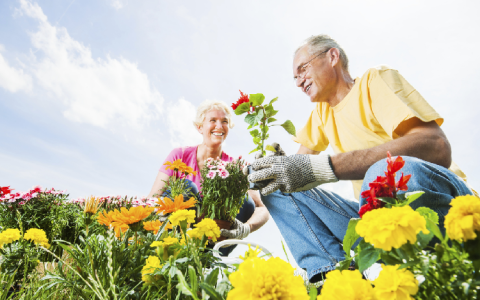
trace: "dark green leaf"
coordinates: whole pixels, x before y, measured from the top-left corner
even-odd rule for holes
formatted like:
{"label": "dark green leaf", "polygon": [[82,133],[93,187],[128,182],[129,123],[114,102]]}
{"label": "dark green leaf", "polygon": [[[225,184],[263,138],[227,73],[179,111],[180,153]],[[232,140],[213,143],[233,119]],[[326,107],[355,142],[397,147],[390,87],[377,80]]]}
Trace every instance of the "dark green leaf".
{"label": "dark green leaf", "polygon": [[289,119],[282,124],[281,125],[288,133],[294,136],[296,136],[296,132],[295,127],[291,121]]}
{"label": "dark green leaf", "polygon": [[257,106],[262,104],[265,98],[265,96],[263,94],[259,93],[255,94],[250,94],[249,98],[252,105],[253,106]]}
{"label": "dark green leaf", "polygon": [[404,206],[408,205],[417,199],[422,195],[425,193],[422,191],[416,191],[418,192],[413,192],[405,193],[405,201],[403,202],[399,205],[397,206]]}
{"label": "dark green leaf", "polygon": [[339,264],[337,265],[336,269],[341,271],[343,270],[347,270],[349,267],[352,261],[352,257],[348,258],[337,263]]}
{"label": "dark green leaf", "polygon": [[358,238],[360,237],[355,230],[355,228],[357,224],[361,219],[357,218],[354,218],[349,221],[347,230],[343,240],[343,249],[345,252],[347,257],[350,257],[350,251],[352,247]]}
{"label": "dark green leaf", "polygon": [[244,113],[249,111],[250,109],[250,104],[248,101],[247,103],[243,103],[238,106],[235,110],[236,111],[234,111],[236,115],[240,115]]}
{"label": "dark green leaf", "polygon": [[195,269],[190,265],[188,267],[189,280],[190,280],[191,291],[196,294],[198,289],[197,281],[197,277]]}
{"label": "dark green leaf", "polygon": [[395,256],[390,252],[388,253],[382,253],[381,256],[381,260],[388,265],[394,265],[403,263],[402,260]]}
{"label": "dark green leaf", "polygon": [[429,219],[427,219],[427,221],[426,226],[429,231],[433,233],[436,237],[440,239],[440,241],[444,241],[444,238],[439,228],[434,222]]}
{"label": "dark green leaf", "polygon": [[[369,268],[371,266],[376,262],[377,262],[380,256],[380,251],[379,249],[375,249],[372,244],[364,243],[368,245],[363,247],[359,254],[358,261],[359,268],[360,272],[362,272]],[[363,239],[360,243],[364,242],[364,240]]]}
{"label": "dark green leaf", "polygon": [[219,293],[210,285],[206,283],[203,282],[199,285],[201,289],[203,289],[210,297],[210,299],[217,300],[224,300],[220,293]]}
{"label": "dark green leaf", "polygon": [[217,282],[218,276],[220,270],[219,268],[215,268],[212,272],[209,273],[205,281],[206,283],[210,285],[215,286],[216,282]]}

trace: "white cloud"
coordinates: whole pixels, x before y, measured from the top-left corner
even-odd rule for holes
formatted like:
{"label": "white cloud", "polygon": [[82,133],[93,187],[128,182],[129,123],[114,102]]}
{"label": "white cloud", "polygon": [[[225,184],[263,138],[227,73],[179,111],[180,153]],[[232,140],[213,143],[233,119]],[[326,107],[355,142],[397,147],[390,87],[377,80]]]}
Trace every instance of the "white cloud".
{"label": "white cloud", "polygon": [[178,147],[183,146],[200,144],[202,141],[202,137],[200,133],[196,130],[193,124],[195,117],[196,113],[196,109],[194,105],[185,99],[181,98],[176,104],[169,105],[167,109],[167,120],[169,127],[169,132],[171,136],[171,140],[170,141],[174,147]]}
{"label": "white cloud", "polygon": [[109,4],[114,8],[118,10],[119,9],[123,8],[126,4],[126,1],[124,0],[109,0]]}
{"label": "white cloud", "polygon": [[93,57],[90,49],[72,38],[65,28],[57,27],[50,24],[47,17],[39,6],[26,0],[20,0],[21,6],[19,12],[37,20],[39,24],[37,32],[31,34],[31,42],[43,55],[36,55],[32,67],[32,71],[40,86],[44,88],[65,105],[66,109],[63,113],[65,117],[73,121],[90,124],[101,127],[114,129],[120,126],[139,128],[153,119],[157,119],[162,112],[163,99],[159,92],[152,86],[147,75],[138,69],[137,65],[123,58],[116,59],[108,56],[104,59]]}
{"label": "white cloud", "polygon": [[[14,93],[23,90],[27,91],[31,89],[31,78],[27,73],[26,75],[22,69],[17,69],[10,66],[5,58],[0,54],[0,86],[8,91]],[[2,45],[0,45],[0,52],[3,51],[4,49]]]}

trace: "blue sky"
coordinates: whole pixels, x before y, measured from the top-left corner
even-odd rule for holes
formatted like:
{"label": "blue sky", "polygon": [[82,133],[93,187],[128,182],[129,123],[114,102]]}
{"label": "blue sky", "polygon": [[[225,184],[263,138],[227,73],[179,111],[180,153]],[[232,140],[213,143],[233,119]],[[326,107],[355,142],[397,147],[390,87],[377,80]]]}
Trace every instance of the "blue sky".
{"label": "blue sky", "polygon": [[[162,161],[174,146],[198,144],[200,137],[191,124],[196,106],[206,99],[222,100],[229,104],[237,99],[239,89],[248,93],[264,93],[268,99],[277,97],[278,120],[291,119],[299,130],[314,107],[293,83],[291,67],[294,50],[309,36],[322,33],[331,34],[349,55],[351,76],[360,76],[370,67],[385,63],[398,70],[446,120],[442,127],[452,144],[454,160],[467,175],[472,186],[480,188],[480,163],[476,155],[480,145],[478,81],[480,77],[480,40],[480,20],[477,16],[480,6],[476,1],[412,1],[217,1],[37,0],[3,0],[0,6],[0,186],[9,185],[18,190],[26,190],[35,185],[67,189],[72,197],[115,194],[144,196],[148,193]],[[245,155],[254,147],[242,118],[236,118],[236,126],[230,133],[224,149],[231,156]],[[266,227],[251,236],[252,241],[260,241],[282,258],[279,232],[270,220]],[[298,148],[281,129],[273,128],[270,141],[279,141],[289,154],[295,153]],[[346,196],[353,195],[349,182],[341,182],[327,187]]]}

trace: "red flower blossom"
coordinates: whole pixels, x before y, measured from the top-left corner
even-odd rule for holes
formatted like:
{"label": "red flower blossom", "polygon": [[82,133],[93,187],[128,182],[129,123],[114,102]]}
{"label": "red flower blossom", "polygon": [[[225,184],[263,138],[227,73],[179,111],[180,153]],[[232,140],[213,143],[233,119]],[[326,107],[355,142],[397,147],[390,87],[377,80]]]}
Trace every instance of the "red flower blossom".
{"label": "red flower blossom", "polygon": [[369,183],[370,189],[361,193],[361,197],[366,199],[367,203],[360,208],[359,213],[360,217],[368,211],[379,208],[384,207],[385,203],[377,198],[379,197],[385,197],[396,198],[398,191],[405,191],[408,189],[407,184],[412,175],[402,175],[398,182],[395,181],[396,172],[400,170],[406,164],[402,157],[398,156],[394,161],[392,158],[390,152],[387,152],[387,172],[385,172],[385,176],[378,176],[373,182]]}
{"label": "red flower blossom", "polygon": [[10,189],[10,186],[6,186],[8,187],[0,187],[0,196],[4,196],[5,195],[10,194],[13,189]]}
{"label": "red flower blossom", "polygon": [[236,103],[232,103],[231,107],[232,107],[233,111],[234,110],[240,105],[243,103],[245,103],[249,102],[249,98],[248,94],[246,94],[241,91],[240,92],[241,96],[240,97],[237,101]]}

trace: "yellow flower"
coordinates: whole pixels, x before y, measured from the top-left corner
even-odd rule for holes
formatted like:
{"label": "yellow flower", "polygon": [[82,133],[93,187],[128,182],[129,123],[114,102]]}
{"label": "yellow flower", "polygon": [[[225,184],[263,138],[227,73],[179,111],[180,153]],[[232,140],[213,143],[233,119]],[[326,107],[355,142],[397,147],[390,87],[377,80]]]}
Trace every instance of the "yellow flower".
{"label": "yellow flower", "polygon": [[452,239],[460,241],[472,240],[477,237],[476,231],[480,233],[480,198],[470,195],[456,197],[450,204],[452,206],[445,218],[445,226],[448,236]]}
{"label": "yellow flower", "polygon": [[196,175],[197,173],[197,172],[193,170],[193,168],[189,166],[186,166],[180,170],[185,176],[188,176],[190,174]]}
{"label": "yellow flower", "polygon": [[157,213],[157,214],[161,213],[166,214],[189,208],[194,207],[196,203],[196,199],[192,197],[188,201],[184,202],[184,197],[183,195],[180,195],[176,196],[174,201],[166,197],[162,199],[158,198],[158,201],[156,202],[159,206]]}
{"label": "yellow flower", "polygon": [[85,200],[84,205],[84,213],[95,214],[96,214],[101,203],[99,197],[97,198],[91,196]]}
{"label": "yellow flower", "polygon": [[190,238],[194,238],[201,239],[203,235],[204,234],[199,233],[199,232],[198,228],[194,228],[196,229],[189,230],[188,229],[187,234]]}
{"label": "yellow flower", "polygon": [[168,161],[163,165],[167,165],[166,170],[178,171],[178,170],[182,169],[186,166],[182,161],[181,159],[178,159],[173,162],[173,163]]}
{"label": "yellow flower", "polygon": [[12,243],[13,242],[19,240],[20,236],[20,231],[17,229],[7,229],[0,233],[0,245]]}
{"label": "yellow flower", "polygon": [[415,279],[414,274],[406,269],[402,269],[398,270],[399,265],[394,265],[386,266],[382,263],[382,271],[380,271],[379,276],[372,282],[375,286],[374,290],[376,294],[378,299],[392,300],[399,299],[406,299],[404,300],[415,299],[410,295],[415,295],[418,291],[418,281]]}
{"label": "yellow flower", "polygon": [[154,276],[150,275],[156,271],[156,269],[158,269],[162,268],[162,264],[160,262],[159,258],[155,256],[149,256],[146,261],[146,263],[141,272],[142,274],[142,280],[146,283],[152,283],[159,279],[159,275]]}
{"label": "yellow flower", "polygon": [[202,221],[197,224],[193,225],[198,228],[198,234],[200,235],[204,235],[216,242],[218,237],[220,237],[220,229],[218,225],[217,225],[215,221],[209,218],[204,218]]}
{"label": "yellow flower", "polygon": [[285,300],[290,299],[309,300],[303,279],[299,276],[294,276],[294,270],[292,266],[279,258],[271,258],[266,260],[256,257],[244,261],[239,266],[238,270],[230,275],[229,278],[233,288],[227,295],[227,300],[262,299],[268,299]]}
{"label": "yellow flower", "polygon": [[364,214],[362,219],[358,223],[356,227],[356,231],[360,236],[364,237],[366,242],[370,243],[376,248],[380,248],[389,252],[392,248],[399,248],[408,241],[413,244],[417,241],[416,235],[421,231],[426,234],[430,232],[426,228],[426,220],[417,212],[407,205],[402,207],[381,208],[370,211]]}
{"label": "yellow flower", "polygon": [[121,207],[121,211],[113,216],[113,220],[112,225],[116,226],[116,224],[125,224],[129,225],[134,224],[148,217],[155,210],[153,209],[155,208],[146,206],[147,207],[140,206],[136,206],[138,207],[131,207],[130,209],[124,208],[126,207]]}
{"label": "yellow flower", "polygon": [[173,237],[165,237],[163,240],[164,245],[167,246],[168,246],[179,243],[178,239]]}
{"label": "yellow flower", "polygon": [[159,241],[155,241],[151,243],[150,247],[163,247],[163,242]]}
{"label": "yellow flower", "polygon": [[30,240],[32,241],[37,245],[43,246],[47,248],[47,244],[49,248],[48,239],[44,230],[35,228],[30,228],[32,229],[27,230],[25,234],[24,235],[24,239],[26,240]]}
{"label": "yellow flower", "polygon": [[169,219],[173,226],[177,226],[179,225],[181,221],[187,221],[187,223],[194,223],[195,221],[195,211],[191,210],[180,210],[171,214],[171,217],[170,215]]}
{"label": "yellow flower", "polygon": [[371,300],[376,299],[373,288],[369,281],[362,279],[362,274],[357,270],[352,271],[348,270],[341,271],[337,270],[334,270],[327,273],[325,282],[321,291],[321,295],[316,300],[328,300],[332,299],[353,300]]}
{"label": "yellow flower", "polygon": [[[163,222],[158,221],[160,220],[154,220],[156,221],[143,222],[144,228],[145,230],[150,231],[154,231],[154,234],[157,234],[160,228],[163,224]],[[173,227],[171,223],[170,223],[164,228],[167,229],[173,229]]]}
{"label": "yellow flower", "polygon": [[258,257],[258,256],[261,252],[261,248],[260,250],[258,244],[255,249],[251,249],[251,245],[249,243],[248,246],[249,249],[245,252],[244,257],[240,256],[239,257],[243,260],[245,260],[251,258]]}

